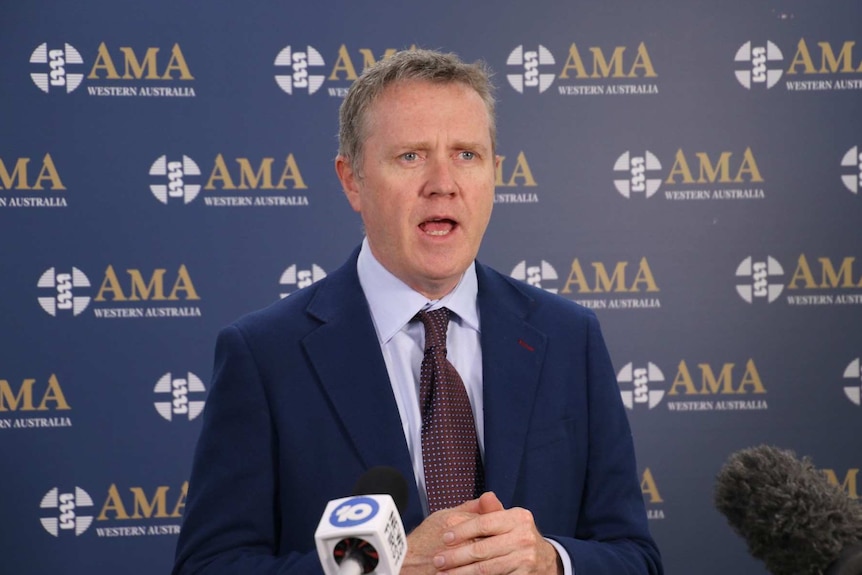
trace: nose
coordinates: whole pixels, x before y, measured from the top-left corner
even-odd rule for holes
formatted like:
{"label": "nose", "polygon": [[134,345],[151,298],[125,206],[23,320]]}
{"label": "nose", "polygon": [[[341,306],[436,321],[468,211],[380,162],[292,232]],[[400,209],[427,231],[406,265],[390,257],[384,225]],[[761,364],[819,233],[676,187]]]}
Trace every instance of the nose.
{"label": "nose", "polygon": [[425,193],[429,195],[451,195],[457,192],[458,186],[450,159],[445,157],[440,158],[430,158],[426,165],[427,173],[427,177],[425,185]]}

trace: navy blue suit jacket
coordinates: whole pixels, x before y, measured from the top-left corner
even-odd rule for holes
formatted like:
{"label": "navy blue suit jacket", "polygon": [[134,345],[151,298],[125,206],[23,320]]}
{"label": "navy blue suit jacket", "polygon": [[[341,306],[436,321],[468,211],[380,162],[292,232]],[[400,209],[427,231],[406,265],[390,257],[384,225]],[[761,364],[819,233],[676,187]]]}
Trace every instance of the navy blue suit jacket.
{"label": "navy blue suit jacket", "polygon": [[[345,265],[326,278],[222,330],[217,341],[214,374],[194,463],[174,574],[321,574],[312,536],[327,501],[349,495],[357,478],[371,466],[388,465],[399,469],[412,489],[403,519],[407,533],[424,520],[404,432],[370,314],[356,271],[357,251]],[[504,506],[529,508],[541,533],[567,547],[577,575],[661,574],[660,556],[649,534],[629,427],[610,360],[594,313],[570,301],[518,282],[477,263],[483,365],[486,490],[494,491]]]}

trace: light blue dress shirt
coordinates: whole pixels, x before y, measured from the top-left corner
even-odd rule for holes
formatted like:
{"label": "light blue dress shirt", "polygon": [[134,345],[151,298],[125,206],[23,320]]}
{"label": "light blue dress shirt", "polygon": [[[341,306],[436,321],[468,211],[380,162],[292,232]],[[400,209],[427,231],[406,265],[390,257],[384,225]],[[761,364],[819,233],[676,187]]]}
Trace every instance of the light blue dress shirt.
{"label": "light blue dress shirt", "polygon": [[[425,337],[423,325],[418,321],[411,321],[420,310],[429,310],[447,307],[451,312],[447,336],[447,356],[463,380],[472,407],[480,451],[484,460],[484,439],[482,389],[482,360],[480,340],[480,321],[477,302],[478,286],[474,263],[468,267],[458,284],[449,294],[438,300],[430,300],[407,285],[391,273],[376,260],[365,237],[356,263],[359,281],[369,305],[372,319],[381,348],[405,434],[423,510],[427,517],[428,512],[421,444],[421,414],[418,399],[421,363],[423,358]],[[552,539],[547,539],[557,550],[563,560],[566,575],[572,575],[571,561],[566,550]]]}

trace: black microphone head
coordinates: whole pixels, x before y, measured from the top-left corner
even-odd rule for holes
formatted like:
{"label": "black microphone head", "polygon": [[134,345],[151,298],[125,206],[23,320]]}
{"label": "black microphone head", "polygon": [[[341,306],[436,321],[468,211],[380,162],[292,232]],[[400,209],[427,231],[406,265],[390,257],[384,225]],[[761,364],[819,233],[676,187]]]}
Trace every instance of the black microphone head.
{"label": "black microphone head", "polygon": [[809,458],[797,459],[793,452],[762,445],[732,454],[718,474],[715,492],[715,506],[726,518],[735,532],[746,540],[750,554],[763,561],[772,575],[791,575],[820,574],[839,557],[844,549],[862,542],[862,508],[837,486],[829,483],[824,474],[815,469]]}
{"label": "black microphone head", "polygon": [[352,495],[364,495],[387,494],[392,497],[398,509],[399,513],[403,515],[407,505],[408,497],[408,490],[407,483],[401,472],[390,466],[377,466],[371,468],[360,477],[354,487]]}

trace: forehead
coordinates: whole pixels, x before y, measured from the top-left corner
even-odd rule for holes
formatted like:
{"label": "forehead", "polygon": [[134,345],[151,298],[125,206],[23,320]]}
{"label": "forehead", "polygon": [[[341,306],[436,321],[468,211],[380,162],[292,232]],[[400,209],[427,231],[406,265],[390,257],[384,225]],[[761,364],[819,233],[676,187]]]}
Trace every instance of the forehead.
{"label": "forehead", "polygon": [[395,83],[387,87],[373,102],[368,111],[366,121],[366,138],[379,137],[408,137],[420,135],[424,132],[445,128],[448,133],[474,139],[490,138],[490,119],[487,107],[481,96],[471,86],[458,82],[433,82],[425,80],[410,80]]}

